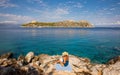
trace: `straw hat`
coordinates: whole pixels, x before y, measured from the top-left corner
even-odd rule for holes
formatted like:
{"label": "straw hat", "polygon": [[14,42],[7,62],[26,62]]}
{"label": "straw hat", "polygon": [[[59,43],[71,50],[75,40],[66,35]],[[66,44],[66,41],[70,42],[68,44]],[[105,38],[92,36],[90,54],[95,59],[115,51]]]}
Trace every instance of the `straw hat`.
{"label": "straw hat", "polygon": [[69,55],[68,52],[64,52],[63,51],[62,56]]}

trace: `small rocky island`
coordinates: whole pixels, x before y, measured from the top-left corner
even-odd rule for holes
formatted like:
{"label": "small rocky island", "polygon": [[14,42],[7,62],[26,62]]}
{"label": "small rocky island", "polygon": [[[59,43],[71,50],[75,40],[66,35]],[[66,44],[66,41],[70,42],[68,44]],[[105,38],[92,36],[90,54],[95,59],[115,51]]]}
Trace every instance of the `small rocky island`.
{"label": "small rocky island", "polygon": [[21,27],[30,27],[35,28],[48,27],[74,27],[87,28],[93,27],[93,25],[89,22],[85,20],[78,21],[78,22],[71,20],[65,20],[67,21],[53,22],[41,22],[33,21],[29,23],[21,25],[23,26]]}
{"label": "small rocky island", "polygon": [[62,56],[58,55],[52,56],[45,54],[35,55],[34,52],[30,52],[25,56],[20,55],[18,58],[12,58],[13,54],[11,53],[4,54],[0,56],[0,75],[120,75],[120,56],[114,58],[109,61],[105,64],[96,64],[91,63],[90,59],[86,58],[76,57],[78,56],[69,55],[69,61],[72,68],[72,71],[71,72],[65,71],[56,71],[54,67],[54,62]]}

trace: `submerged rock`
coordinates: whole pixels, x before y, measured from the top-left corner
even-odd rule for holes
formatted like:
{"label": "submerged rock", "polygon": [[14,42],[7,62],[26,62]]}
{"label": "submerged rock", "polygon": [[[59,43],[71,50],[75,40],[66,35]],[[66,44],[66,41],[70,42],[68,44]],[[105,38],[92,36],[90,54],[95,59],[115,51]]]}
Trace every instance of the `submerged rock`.
{"label": "submerged rock", "polygon": [[119,47],[115,47],[112,49],[120,51],[120,48]]}

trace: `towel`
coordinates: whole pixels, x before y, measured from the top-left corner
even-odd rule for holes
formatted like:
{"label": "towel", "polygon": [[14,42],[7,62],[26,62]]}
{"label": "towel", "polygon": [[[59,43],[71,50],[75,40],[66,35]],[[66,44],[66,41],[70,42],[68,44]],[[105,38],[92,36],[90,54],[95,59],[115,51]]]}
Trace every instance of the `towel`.
{"label": "towel", "polygon": [[69,64],[66,66],[61,66],[60,64],[56,64],[55,67],[57,71],[67,71],[71,72],[72,70],[71,65]]}

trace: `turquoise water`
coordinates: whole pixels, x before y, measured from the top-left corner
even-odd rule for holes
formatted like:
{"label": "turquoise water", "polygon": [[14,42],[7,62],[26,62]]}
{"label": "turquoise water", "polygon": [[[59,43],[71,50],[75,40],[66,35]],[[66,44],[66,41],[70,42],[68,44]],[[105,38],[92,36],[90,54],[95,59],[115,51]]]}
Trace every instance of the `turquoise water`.
{"label": "turquoise water", "polygon": [[0,54],[1,54],[9,52],[13,52],[15,57],[17,57],[20,55],[24,55],[30,51],[36,52],[35,53],[36,55],[46,53],[44,54],[55,55],[60,54],[64,51],[68,51],[70,55],[71,54],[74,55],[81,57],[85,57],[90,58],[92,62],[99,63],[104,63],[110,59],[116,56],[120,55],[120,28],[24,28],[16,27],[18,26],[13,27],[9,25],[0,25]]}

